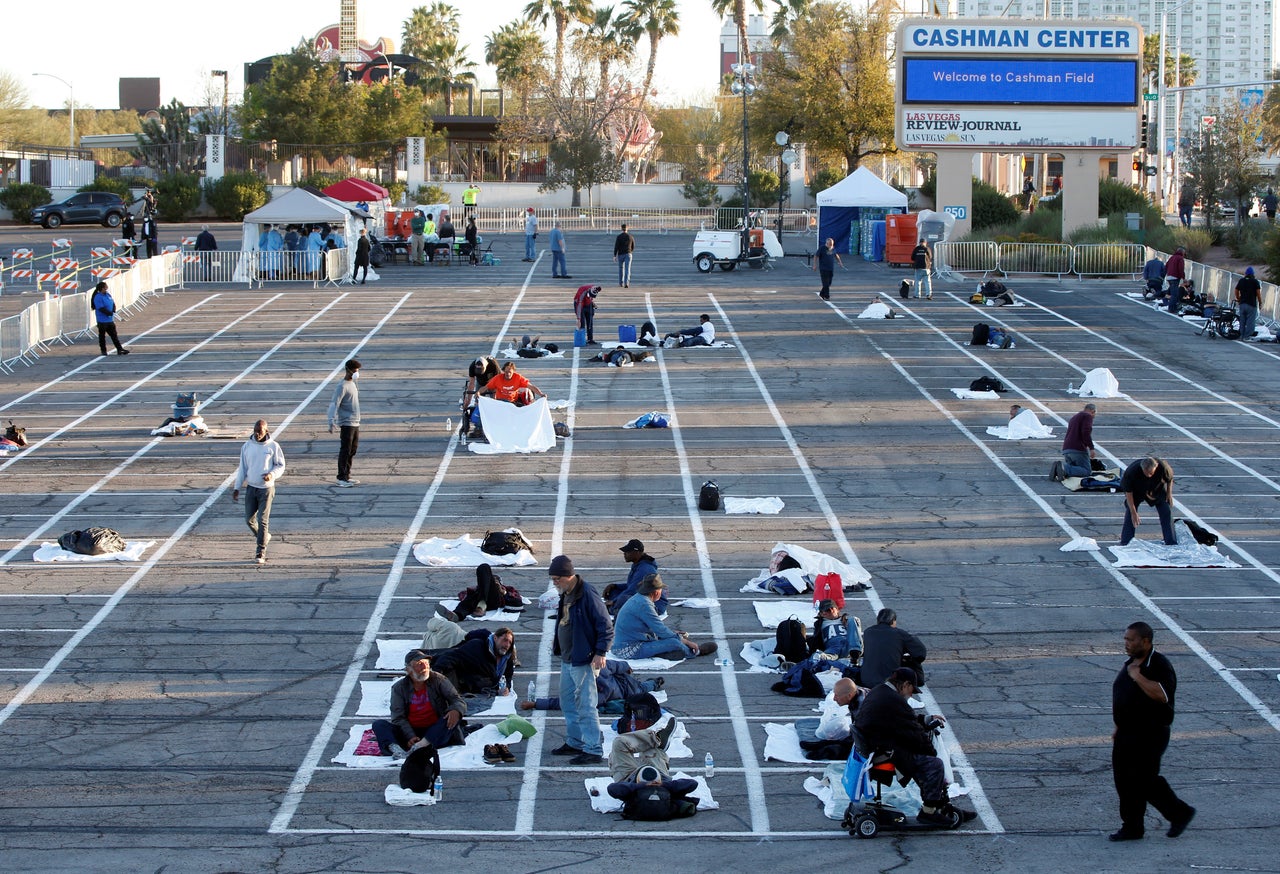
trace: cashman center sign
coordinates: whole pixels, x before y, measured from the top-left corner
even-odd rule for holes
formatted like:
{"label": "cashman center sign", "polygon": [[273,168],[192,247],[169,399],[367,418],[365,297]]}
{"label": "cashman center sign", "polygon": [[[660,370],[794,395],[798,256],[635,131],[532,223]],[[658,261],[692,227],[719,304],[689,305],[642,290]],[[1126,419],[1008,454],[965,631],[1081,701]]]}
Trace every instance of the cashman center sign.
{"label": "cashman center sign", "polygon": [[975,19],[962,23],[932,19],[905,21],[898,27],[897,144],[907,150],[967,149],[977,151],[994,149],[1029,150],[1096,148],[1112,151],[1130,151],[1138,142],[1142,32],[1135,23],[1120,21],[1033,21]]}

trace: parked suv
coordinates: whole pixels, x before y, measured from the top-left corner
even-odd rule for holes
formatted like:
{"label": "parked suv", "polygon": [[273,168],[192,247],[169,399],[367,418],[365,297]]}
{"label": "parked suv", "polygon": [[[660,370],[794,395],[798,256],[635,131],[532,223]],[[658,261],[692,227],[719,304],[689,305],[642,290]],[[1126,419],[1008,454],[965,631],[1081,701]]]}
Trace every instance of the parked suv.
{"label": "parked suv", "polygon": [[108,227],[117,227],[122,223],[127,207],[119,195],[105,192],[79,192],[62,201],[33,208],[31,215],[31,221],[48,229],[55,229],[64,224],[82,224],[99,223]]}

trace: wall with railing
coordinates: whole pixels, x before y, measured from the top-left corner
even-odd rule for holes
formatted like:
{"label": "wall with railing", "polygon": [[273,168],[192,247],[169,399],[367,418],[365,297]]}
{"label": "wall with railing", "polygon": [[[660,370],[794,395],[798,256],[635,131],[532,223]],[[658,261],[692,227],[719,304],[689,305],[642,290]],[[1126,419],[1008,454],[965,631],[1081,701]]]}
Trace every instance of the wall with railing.
{"label": "wall with railing", "polygon": [[[17,364],[30,365],[57,342],[66,345],[95,331],[95,319],[91,306],[92,290],[98,279],[85,285],[86,290],[70,293],[46,292],[20,313],[0,320],[0,370],[11,373]],[[138,260],[128,267],[101,274],[108,285],[117,307],[117,317],[128,317],[144,307],[152,294],[180,284],[181,276],[180,254],[173,252],[148,259]],[[12,293],[12,287],[5,287],[5,294]]]}

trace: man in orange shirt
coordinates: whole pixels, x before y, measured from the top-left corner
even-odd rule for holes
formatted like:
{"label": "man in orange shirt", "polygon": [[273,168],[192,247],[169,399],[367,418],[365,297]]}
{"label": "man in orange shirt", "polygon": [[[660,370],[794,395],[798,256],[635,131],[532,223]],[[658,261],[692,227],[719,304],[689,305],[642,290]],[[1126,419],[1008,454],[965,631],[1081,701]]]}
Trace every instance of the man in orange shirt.
{"label": "man in orange shirt", "polygon": [[512,403],[518,406],[528,405],[536,397],[546,397],[544,393],[516,371],[515,361],[507,361],[500,373],[489,381],[480,393],[485,396],[490,396],[497,400]]}

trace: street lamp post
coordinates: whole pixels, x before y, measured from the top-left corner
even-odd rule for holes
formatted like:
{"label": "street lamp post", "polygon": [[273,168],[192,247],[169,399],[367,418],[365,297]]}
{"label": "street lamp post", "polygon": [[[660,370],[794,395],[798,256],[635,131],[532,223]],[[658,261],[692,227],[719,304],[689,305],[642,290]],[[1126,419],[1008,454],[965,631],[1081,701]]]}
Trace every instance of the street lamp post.
{"label": "street lamp post", "polygon": [[779,160],[779,185],[777,235],[780,243],[783,233],[783,212],[784,198],[787,192],[790,166],[797,158],[797,154],[790,144],[790,134],[785,130],[775,133],[775,142],[779,147],[780,151]]}
{"label": "street lamp post", "polygon": [[69,150],[74,151],[76,146],[75,129],[75,116],[74,87],[72,83],[53,74],[35,72],[32,76],[43,76],[57,80],[68,87],[70,92],[69,104],[70,108],[70,125]]}
{"label": "street lamp post", "polygon": [[224,70],[212,70],[210,74],[213,77],[220,77],[224,79],[223,98],[222,133],[225,135],[229,134],[229,118],[228,79],[228,71]]}
{"label": "street lamp post", "polygon": [[750,213],[749,190],[749,172],[748,168],[749,156],[748,98],[758,89],[755,81],[756,65],[749,63],[735,63],[730,67],[734,80],[731,86],[731,93],[742,96],[742,117],[743,159],[742,163],[743,185],[743,221],[741,247],[741,254],[746,257],[749,247],[749,225]]}

